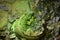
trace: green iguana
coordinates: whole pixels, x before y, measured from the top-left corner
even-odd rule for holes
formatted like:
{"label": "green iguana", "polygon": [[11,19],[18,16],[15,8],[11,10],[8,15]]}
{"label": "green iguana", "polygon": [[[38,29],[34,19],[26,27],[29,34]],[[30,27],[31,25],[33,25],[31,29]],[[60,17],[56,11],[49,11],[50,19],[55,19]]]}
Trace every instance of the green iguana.
{"label": "green iguana", "polygon": [[[12,26],[12,28],[14,32],[23,37],[28,39],[37,39],[39,35],[41,35],[43,32],[44,28],[42,27],[42,21],[38,20],[39,18],[37,19],[37,17],[35,13],[32,13],[33,11],[31,11],[28,4],[28,0],[22,0],[20,1],[20,4],[17,4],[17,5],[20,5],[19,8],[21,8],[21,10],[19,9],[21,11],[20,13],[22,12],[24,14],[20,18],[15,21]],[[19,3],[19,2],[18,2]],[[21,5],[20,4],[21,4]]]}

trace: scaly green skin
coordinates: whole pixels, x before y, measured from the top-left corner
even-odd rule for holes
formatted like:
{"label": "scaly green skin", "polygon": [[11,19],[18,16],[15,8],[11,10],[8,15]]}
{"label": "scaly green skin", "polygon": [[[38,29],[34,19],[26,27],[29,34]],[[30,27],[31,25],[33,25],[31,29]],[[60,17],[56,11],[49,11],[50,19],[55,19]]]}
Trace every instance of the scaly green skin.
{"label": "scaly green skin", "polygon": [[[23,37],[30,39],[34,39],[38,37],[36,36],[39,36],[41,33],[42,35],[43,29],[42,25],[38,24],[40,23],[36,21],[37,20],[33,18],[35,17],[31,15],[33,14],[28,13],[23,15],[19,18],[21,19],[17,19],[14,23],[12,27],[14,32],[15,32]],[[38,27],[38,28],[37,29],[37,27]]]}
{"label": "scaly green skin", "polygon": [[[30,8],[29,8],[28,1],[26,0],[25,1],[20,1],[21,5],[19,6],[19,8],[22,8],[20,9],[21,12],[18,12],[21,13],[22,11],[23,15],[18,19],[13,24],[12,26],[13,31],[16,32],[17,34],[25,38],[27,38],[27,39],[37,39],[39,35],[41,35],[43,31],[44,30],[42,26],[42,22],[41,21],[37,21],[37,19],[34,17],[34,15],[37,15],[35,14],[33,15],[33,13],[31,13]],[[27,3],[25,4],[25,3]],[[26,7],[28,7],[26,8]],[[19,3],[19,2],[18,3]],[[24,3],[23,2],[24,2]],[[23,4],[22,3],[23,3]],[[15,5],[16,5],[16,4]],[[19,5],[19,4],[18,4]]]}

